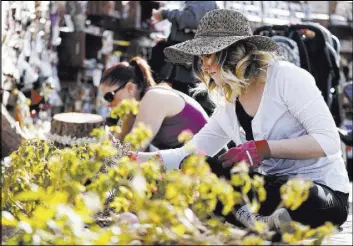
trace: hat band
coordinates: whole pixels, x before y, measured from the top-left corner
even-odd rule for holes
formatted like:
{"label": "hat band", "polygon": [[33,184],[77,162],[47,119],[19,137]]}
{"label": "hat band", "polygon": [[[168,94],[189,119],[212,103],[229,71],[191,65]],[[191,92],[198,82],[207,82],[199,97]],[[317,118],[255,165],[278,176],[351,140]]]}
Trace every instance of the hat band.
{"label": "hat band", "polygon": [[228,30],[222,30],[219,29],[215,30],[203,32],[199,34],[196,33],[195,38],[200,37],[211,37],[228,36],[252,36],[252,33],[246,32],[241,32],[233,33]]}

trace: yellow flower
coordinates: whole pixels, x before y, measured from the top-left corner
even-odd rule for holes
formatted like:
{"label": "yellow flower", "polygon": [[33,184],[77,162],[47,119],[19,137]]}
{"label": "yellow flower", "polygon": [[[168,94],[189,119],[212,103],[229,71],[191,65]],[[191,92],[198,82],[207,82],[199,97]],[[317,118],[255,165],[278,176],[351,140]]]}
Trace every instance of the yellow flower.
{"label": "yellow flower", "polygon": [[168,199],[169,200],[174,198],[178,196],[179,192],[174,184],[168,184],[166,187],[166,192],[165,196],[167,200]]}
{"label": "yellow flower", "polygon": [[257,187],[259,188],[255,188],[259,198],[259,201],[262,202],[266,200],[266,189],[265,191],[264,187]]}
{"label": "yellow flower", "polygon": [[292,244],[299,241],[300,240],[297,240],[293,234],[289,233],[284,233],[282,237],[283,241],[287,243]]}
{"label": "yellow flower", "polygon": [[242,192],[244,195],[248,193],[251,189],[252,185],[251,187],[251,177],[250,179],[249,175],[244,175],[243,179],[244,179],[245,184],[241,187]]}
{"label": "yellow flower", "polygon": [[184,144],[188,142],[192,139],[193,135],[193,133],[189,130],[185,130],[181,132],[178,136],[178,140],[180,143],[184,143]]}
{"label": "yellow flower", "polygon": [[231,168],[231,173],[248,173],[249,171],[249,170],[248,166],[246,162],[242,161],[243,162],[240,162],[233,166],[232,170]]}
{"label": "yellow flower", "polygon": [[268,232],[269,229],[267,224],[263,222],[259,221],[255,221],[255,230],[259,233],[261,234],[265,232]]}
{"label": "yellow flower", "polygon": [[109,129],[110,132],[115,133],[121,133],[121,128],[117,125],[113,125],[115,126],[110,126]]}
{"label": "yellow flower", "polygon": [[113,108],[110,112],[110,117],[115,118],[121,118],[131,113],[134,115],[137,115],[138,111],[139,102],[134,99],[123,99],[120,104]]}
{"label": "yellow flower", "polygon": [[240,186],[244,184],[244,181],[240,175],[241,174],[235,174],[231,176],[231,184],[235,186]]}
{"label": "yellow flower", "polygon": [[257,213],[259,211],[260,207],[260,203],[255,199],[253,199],[251,203],[250,210],[252,213]]}
{"label": "yellow flower", "polygon": [[256,187],[262,187],[264,184],[264,178],[260,176],[256,175],[254,175],[253,180],[253,185]]}
{"label": "yellow flower", "polygon": [[292,244],[300,242],[302,243],[304,240],[312,238],[316,238],[317,239],[311,242],[315,245],[320,245],[324,239],[328,237],[337,231],[335,226],[332,225],[332,223],[328,222],[324,225],[316,228],[311,228],[308,226],[303,225],[297,222],[292,221],[290,224],[292,232],[291,233],[287,232],[283,234],[283,241]]}
{"label": "yellow flower", "polygon": [[299,179],[290,179],[289,181],[280,188],[281,196],[284,206],[292,210],[296,210],[304,201],[306,201],[309,195],[309,189],[310,189],[312,185],[312,181],[310,181]]}
{"label": "yellow flower", "polygon": [[264,245],[264,243],[263,239],[258,236],[254,235],[250,235],[245,237],[244,237],[243,241],[243,245]]}
{"label": "yellow flower", "polygon": [[205,162],[205,156],[199,155],[194,155],[196,154],[189,156],[183,163],[182,167],[182,171],[184,174],[191,175],[201,175],[199,176],[207,175],[211,172],[210,171],[209,165]]}
{"label": "yellow flower", "polygon": [[252,180],[252,185],[253,191],[254,189],[258,196],[258,200],[261,202],[265,201],[266,197],[266,190],[264,188],[264,181],[263,177],[257,176],[259,175],[254,175],[253,179]]}
{"label": "yellow flower", "polygon": [[19,223],[18,222],[12,214],[6,211],[2,211],[2,216],[1,223],[2,221],[2,226],[15,226]]}
{"label": "yellow flower", "polygon": [[182,236],[184,235],[186,231],[186,227],[184,225],[180,224],[177,225],[173,226],[172,225],[171,229],[174,233],[181,237]]}
{"label": "yellow flower", "polygon": [[142,123],[141,122],[128,134],[127,134],[124,140],[126,142],[131,144],[133,149],[138,149],[141,147],[145,146],[145,145],[148,140],[152,135],[152,131]]}
{"label": "yellow flower", "polygon": [[337,232],[338,231],[337,227],[332,224],[331,222],[326,222],[325,224],[317,228],[316,229],[318,238],[319,237],[327,237]]}
{"label": "yellow flower", "polygon": [[131,191],[124,186],[120,186],[119,189],[120,193],[124,195],[127,199],[131,200],[133,197],[133,195]]}

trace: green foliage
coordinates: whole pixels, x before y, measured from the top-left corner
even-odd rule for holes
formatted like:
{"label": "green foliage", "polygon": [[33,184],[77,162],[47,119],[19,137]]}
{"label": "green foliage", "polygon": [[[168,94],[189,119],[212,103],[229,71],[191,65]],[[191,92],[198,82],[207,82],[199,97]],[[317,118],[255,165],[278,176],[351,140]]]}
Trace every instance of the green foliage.
{"label": "green foliage", "polygon": [[[114,161],[115,165],[107,168],[105,172],[100,172],[106,161],[118,155],[119,150],[115,148],[105,133],[103,129],[95,129],[92,135],[101,140],[95,144],[77,145],[71,148],[58,149],[53,145],[40,139],[34,139],[23,142],[19,149],[11,154],[10,159],[11,163],[3,166],[2,189],[2,227],[13,228],[13,232],[3,239],[3,243],[12,244],[52,244],[56,245],[87,244],[176,244],[240,244],[261,244],[270,237],[263,224],[257,223],[253,229],[258,234],[245,236],[235,227],[225,223],[222,219],[213,214],[218,199],[223,205],[223,215],[230,214],[235,204],[250,203],[255,211],[259,209],[259,202],[255,200],[250,201],[246,194],[251,189],[257,194],[260,201],[266,200],[266,193],[263,187],[263,179],[259,177],[250,178],[245,164],[241,162],[235,169],[230,182],[219,178],[212,173],[203,155],[195,154],[187,159],[180,170],[164,172],[163,165],[155,158],[141,164],[125,156]],[[335,230],[330,223],[318,229],[300,228],[294,223],[296,229],[294,233],[286,233],[284,239],[290,243],[295,243],[315,234],[320,241]],[[300,202],[306,198],[307,184],[301,185],[299,190],[294,187],[299,181],[287,183],[282,190],[293,191],[283,196],[285,205],[291,208],[299,204],[294,202],[296,194],[301,194]],[[149,136],[145,126],[140,128],[130,134],[128,140],[138,149]],[[137,215],[138,223],[127,222],[120,218],[125,211]],[[120,116],[136,106],[127,106],[123,104],[125,108],[118,110]],[[106,222],[103,226],[98,217],[102,214],[106,214]],[[186,141],[190,139],[190,135],[184,133],[180,139]],[[241,187],[240,191],[235,191],[232,185]]]}
{"label": "green foliage", "polygon": [[110,116],[115,119],[120,118],[122,118],[127,115],[131,113],[135,116],[138,112],[138,108],[139,104],[136,100],[133,99],[133,100],[124,99],[120,104],[112,109],[110,113]]}

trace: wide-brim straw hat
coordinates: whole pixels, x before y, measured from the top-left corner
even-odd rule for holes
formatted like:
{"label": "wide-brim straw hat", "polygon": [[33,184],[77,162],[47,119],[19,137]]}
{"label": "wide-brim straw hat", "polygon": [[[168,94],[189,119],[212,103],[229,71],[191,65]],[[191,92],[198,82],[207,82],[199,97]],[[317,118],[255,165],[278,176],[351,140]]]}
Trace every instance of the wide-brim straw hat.
{"label": "wide-brim straw hat", "polygon": [[169,61],[176,63],[188,63],[192,62],[193,56],[196,56],[212,54],[222,50],[235,43],[242,40],[252,43],[258,50],[272,52],[278,52],[279,48],[275,41],[268,37],[256,35],[252,34],[251,26],[249,21],[241,12],[225,9],[218,9],[207,12],[201,20],[196,32],[194,39],[183,42],[169,47],[164,50],[164,53]]}

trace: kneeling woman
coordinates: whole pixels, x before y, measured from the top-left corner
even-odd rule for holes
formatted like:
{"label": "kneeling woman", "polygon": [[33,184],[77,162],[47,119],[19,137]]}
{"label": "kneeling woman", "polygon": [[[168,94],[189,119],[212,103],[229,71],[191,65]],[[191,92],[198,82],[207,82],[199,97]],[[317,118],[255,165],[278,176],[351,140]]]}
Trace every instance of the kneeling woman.
{"label": "kneeling woman", "polygon": [[155,86],[155,82],[153,81],[150,69],[146,61],[138,57],[134,57],[129,63],[124,62],[107,69],[103,74],[101,79],[100,88],[108,107],[116,107],[123,99],[134,99],[139,101],[139,111],[136,117],[131,114],[126,117],[122,124],[122,131],[117,138],[121,141],[140,121],[151,129],[152,135],[144,149],[146,149],[149,143],[160,149],[164,149],[180,147],[178,140],[178,136],[182,131],[187,130],[196,133],[206,124],[208,117],[206,113],[200,105],[192,98],[167,86]]}
{"label": "kneeling woman", "polygon": [[[221,176],[229,176],[229,168],[243,159],[264,176],[268,199],[262,204],[258,216],[249,215],[246,205],[235,209],[235,219],[245,225],[252,223],[252,219],[266,221],[277,230],[279,219],[291,219],[315,227],[329,221],[337,225],[343,224],[348,217],[348,204],[349,182],[344,162],[341,155],[339,135],[332,116],[312,76],[306,71],[288,62],[280,61],[276,55],[278,48],[274,41],[266,37],[252,35],[250,24],[244,15],[235,11],[222,9],[208,12],[201,21],[194,39],[168,48],[164,52],[169,59],[179,62],[193,59],[195,71],[210,89],[220,89],[225,97],[225,105],[219,106],[203,129],[192,138],[191,143],[210,156],[214,156],[231,139],[238,145],[210,163],[212,171]],[[296,211],[276,210],[280,202],[280,187],[291,177],[298,177],[314,182],[307,199]],[[181,161],[190,153],[186,147],[159,152],[167,168],[171,169],[179,167]],[[140,161],[144,160],[157,153],[139,153]]]}

